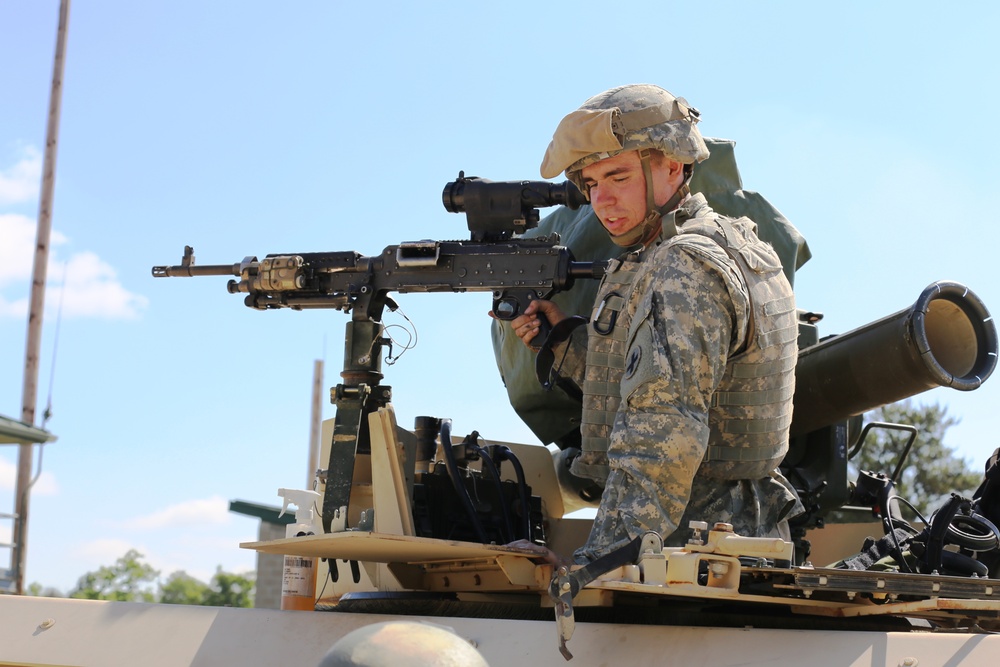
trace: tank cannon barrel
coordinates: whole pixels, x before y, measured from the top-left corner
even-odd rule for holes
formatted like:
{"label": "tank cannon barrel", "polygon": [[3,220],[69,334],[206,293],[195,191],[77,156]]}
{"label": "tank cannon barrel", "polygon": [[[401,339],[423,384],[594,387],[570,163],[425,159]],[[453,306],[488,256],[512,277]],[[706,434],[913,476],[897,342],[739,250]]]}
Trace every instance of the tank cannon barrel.
{"label": "tank cannon barrel", "polygon": [[940,281],[927,287],[912,306],[847,333],[833,337],[801,350],[798,359],[791,435],[802,435],[847,418],[940,386],[946,386],[965,391],[976,389],[991,375],[997,363],[998,338],[995,325],[982,301],[965,286],[954,282]]}

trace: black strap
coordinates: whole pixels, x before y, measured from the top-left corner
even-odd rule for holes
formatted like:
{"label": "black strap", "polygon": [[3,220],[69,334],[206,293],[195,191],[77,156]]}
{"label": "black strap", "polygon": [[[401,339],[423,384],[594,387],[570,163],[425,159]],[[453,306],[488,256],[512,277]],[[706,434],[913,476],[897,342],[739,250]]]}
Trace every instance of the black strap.
{"label": "black strap", "polygon": [[[641,535],[625,545],[607,554],[568,574],[568,579],[571,587],[569,593],[571,599],[577,595],[581,589],[602,575],[624,565],[635,563],[639,558],[644,535]],[[555,589],[558,577],[554,577],[550,586],[550,595],[558,599],[561,595],[561,591]]]}
{"label": "black strap", "polygon": [[957,513],[961,510],[965,515],[971,511],[971,501],[953,492],[950,498],[944,506],[932,517],[930,528],[928,533],[926,550],[923,559],[923,565],[926,573],[942,570],[942,553],[948,529]]}
{"label": "black strap", "polygon": [[997,464],[1000,462],[1000,449],[999,447],[987,461],[985,467],[984,479],[972,498],[979,499],[986,495],[989,490],[1000,487],[1000,465]]}
{"label": "black strap", "polygon": [[547,391],[551,390],[553,385],[557,385],[572,397],[578,400],[582,400],[582,392],[578,386],[568,379],[560,376],[558,372],[553,370],[555,359],[554,346],[566,341],[575,329],[587,324],[588,320],[581,316],[572,316],[561,321],[554,326],[537,353],[535,361],[536,377],[543,388]]}
{"label": "black strap", "polygon": [[877,562],[890,555],[898,559],[896,554],[900,548],[904,549],[913,538],[914,534],[903,528],[895,528],[891,535],[886,535],[877,540],[871,537],[865,539],[861,552],[843,560],[836,566],[841,569],[868,570]]}

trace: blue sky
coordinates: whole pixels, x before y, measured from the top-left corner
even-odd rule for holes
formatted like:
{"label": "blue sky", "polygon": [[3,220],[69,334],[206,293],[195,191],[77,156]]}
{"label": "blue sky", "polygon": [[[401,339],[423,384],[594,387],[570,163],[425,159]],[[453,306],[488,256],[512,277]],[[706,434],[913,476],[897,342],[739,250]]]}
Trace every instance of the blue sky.
{"label": "blue sky", "polygon": [[[998,166],[995,3],[865,2],[811,3],[684,2],[412,3],[121,1],[75,2],[69,28],[39,405],[53,396],[55,444],[48,446],[31,505],[27,579],[67,591],[80,575],[137,547],[165,575],[180,569],[207,580],[215,569],[250,570],[255,556],[235,545],[256,537],[256,520],[227,513],[229,499],[277,503],[276,489],[304,485],[313,360],[326,359],[326,386],[338,382],[346,316],[338,312],[253,312],[225,290],[225,279],[152,280],[150,266],[178,262],[184,244],[194,245],[199,263],[229,263],[274,252],[356,250],[368,256],[402,240],[465,238],[465,219],[442,210],[440,190],[461,171],[496,180],[537,178],[541,156],[559,119],[595,92],[623,83],[648,82],[664,86],[702,109],[704,134],[735,139],[745,187],[765,194],[806,235],[815,257],[796,276],[799,306],[824,312],[822,334],[841,333],[908,306],[933,280],[957,279],[1000,310],[1000,269],[993,254]],[[59,1],[9,0],[0,4],[0,382],[0,413],[19,416],[28,287]],[[419,344],[385,372],[401,425],[422,414],[453,418],[456,434],[477,430],[492,440],[534,441],[507,404],[489,347],[488,295],[400,295],[399,303],[418,329]],[[1000,379],[973,393],[933,390],[919,400],[941,402],[961,421],[947,439],[978,468],[998,444],[992,418],[1000,397]],[[13,508],[14,448],[0,448],[0,513]],[[54,325],[61,294],[63,305],[57,346]]]}

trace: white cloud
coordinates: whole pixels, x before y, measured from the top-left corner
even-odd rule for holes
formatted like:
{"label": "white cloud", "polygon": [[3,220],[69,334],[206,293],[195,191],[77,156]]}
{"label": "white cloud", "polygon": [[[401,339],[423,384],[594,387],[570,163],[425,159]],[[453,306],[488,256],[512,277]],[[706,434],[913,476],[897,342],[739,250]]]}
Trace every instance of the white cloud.
{"label": "white cloud", "polygon": [[26,202],[37,197],[40,186],[42,170],[42,154],[36,149],[30,146],[23,149],[21,159],[11,167],[7,169],[0,170],[0,205]]}
{"label": "white cloud", "polygon": [[[183,533],[171,539],[168,545],[153,543],[147,544],[132,540],[112,538],[99,538],[75,545],[68,551],[73,554],[71,573],[72,579],[58,583],[66,593],[75,586],[78,577],[104,566],[110,566],[132,549],[141,555],[140,560],[159,572],[158,583],[162,583],[174,572],[183,571],[207,584],[220,566],[226,572],[252,574],[255,568],[255,552],[240,549],[232,542],[216,544],[214,539],[193,539]],[[156,587],[150,584],[150,590]]]}
{"label": "white cloud", "polygon": [[112,538],[100,538],[79,544],[72,550],[74,567],[81,570],[80,574],[98,567],[111,564],[123,556],[131,549],[135,549],[141,553],[145,553],[142,547],[136,545],[130,541]]}
{"label": "white cloud", "polygon": [[59,555],[55,560],[56,564],[41,565],[40,551],[44,549],[40,540],[34,540],[36,549],[29,548],[29,554],[26,581],[40,581],[46,587],[52,586],[66,595],[74,589],[83,575],[103,567],[112,565],[132,548],[142,555],[142,561],[148,563],[146,546],[129,540],[114,538],[97,538],[87,541],[65,546],[60,544],[58,548]]}
{"label": "white cloud", "polygon": [[137,530],[156,530],[168,527],[188,527],[210,525],[221,525],[230,523],[231,519],[228,501],[220,496],[214,496],[209,498],[186,501],[169,506],[164,509],[145,516],[138,517],[124,521],[122,527]]}
{"label": "white cloud", "polygon": [[[0,457],[0,490],[9,491],[14,491],[16,484],[17,464],[5,457]],[[31,495],[53,496],[58,494],[59,489],[55,477],[50,473],[43,471],[31,489]],[[37,466],[38,452],[36,448],[33,464]],[[10,446],[11,451],[16,451],[15,447]],[[35,474],[34,468],[31,475]]]}
{"label": "white cloud", "polygon": [[[30,280],[32,275],[36,237],[36,222],[23,215],[17,214],[0,214],[0,238],[4,241],[0,246],[0,288],[6,285]],[[50,238],[50,246],[55,246],[67,242],[66,237],[57,231],[53,231]],[[50,271],[53,264],[50,260]]]}
{"label": "white cloud", "polygon": [[[54,230],[51,237],[46,300],[46,316],[53,315],[61,302],[65,317],[97,317],[113,319],[133,319],[149,304],[146,297],[128,291],[118,279],[115,269],[93,252],[87,251],[72,254],[68,260],[60,260],[56,246],[67,242],[66,237]],[[35,222],[22,215],[12,214],[0,214],[0,236],[5,242],[0,245],[0,288],[11,286],[27,290],[30,284],[35,244]],[[0,293],[0,317],[25,318],[28,310],[28,296],[19,296],[11,299]]]}
{"label": "white cloud", "polygon": [[148,562],[156,569],[160,571],[162,581],[175,571],[182,571],[206,583],[210,581],[217,568],[221,567],[223,571],[235,573],[253,573],[256,566],[256,552],[238,548],[239,541],[253,541],[254,536],[236,540],[231,538],[212,534],[193,535],[184,533],[179,533],[171,538],[169,544],[163,545],[154,553],[149,554]]}
{"label": "white cloud", "polygon": [[68,317],[101,317],[115,319],[129,319],[137,317],[140,311],[148,305],[148,298],[130,292],[118,281],[116,272],[113,267],[91,252],[73,254],[64,266],[62,273],[65,294],[59,297],[63,303],[63,314]]}
{"label": "white cloud", "polygon": [[0,489],[7,490],[11,490],[14,488],[16,479],[16,465],[8,460],[4,457],[0,457]]}
{"label": "white cloud", "polygon": [[19,299],[12,301],[8,301],[0,294],[0,317],[11,317],[17,319],[23,319],[28,311],[28,298]]}

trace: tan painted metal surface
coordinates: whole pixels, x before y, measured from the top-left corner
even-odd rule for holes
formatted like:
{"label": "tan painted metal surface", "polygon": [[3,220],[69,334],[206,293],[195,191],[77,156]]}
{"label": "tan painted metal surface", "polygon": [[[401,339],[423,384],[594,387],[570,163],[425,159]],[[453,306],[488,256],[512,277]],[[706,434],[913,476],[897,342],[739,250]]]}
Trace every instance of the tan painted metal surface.
{"label": "tan painted metal surface", "polygon": [[[158,605],[0,596],[0,665],[20,664],[119,667],[233,666],[244,667],[315,665],[335,641],[355,628],[400,617],[374,615]],[[645,626],[579,623],[572,641],[574,657],[568,667],[597,667],[623,665],[710,665],[714,667],[772,665],[797,665],[851,667],[994,667],[1000,654],[1000,636],[979,634],[889,633]],[[554,623],[489,619],[409,617],[447,626],[475,645],[492,667],[565,664],[557,650]]]}
{"label": "tan painted metal surface", "polygon": [[500,554],[509,553],[532,555],[532,551],[497,545],[489,545],[429,538],[361,532],[341,532],[268,541],[240,543],[240,547],[268,553],[296,555],[307,557],[322,557],[383,563],[398,562],[417,562],[495,557]]}

